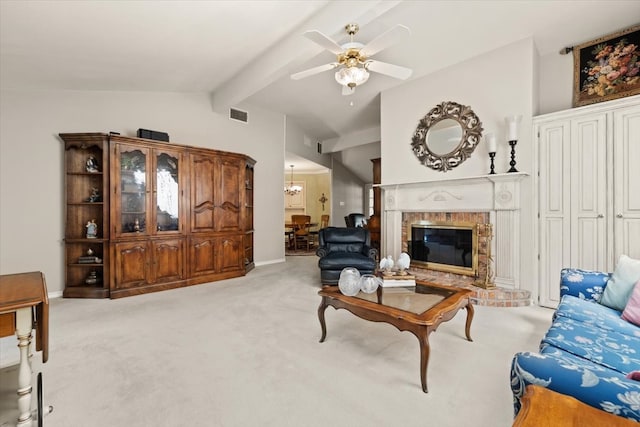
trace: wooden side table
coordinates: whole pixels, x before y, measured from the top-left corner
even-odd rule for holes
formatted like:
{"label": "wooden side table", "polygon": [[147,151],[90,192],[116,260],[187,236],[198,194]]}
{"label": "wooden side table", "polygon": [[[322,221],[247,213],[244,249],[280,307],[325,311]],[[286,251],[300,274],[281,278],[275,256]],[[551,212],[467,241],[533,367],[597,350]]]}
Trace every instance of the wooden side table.
{"label": "wooden side table", "polygon": [[522,407],[514,421],[513,427],[569,427],[578,426],[601,427],[637,427],[638,423],[628,419],[611,414],[588,405],[570,396],[558,393],[545,387],[534,385],[528,385],[522,398]]}
{"label": "wooden side table", "polygon": [[17,427],[27,427],[32,425],[31,403],[32,381],[32,371],[29,359],[29,353],[32,337],[32,329],[36,328],[36,350],[43,352],[42,359],[44,364],[48,359],[48,313],[49,309],[47,291],[44,276],[41,272],[0,275],[0,331],[4,337],[16,333],[20,352],[20,360],[18,378],[18,401],[19,417],[17,421]]}

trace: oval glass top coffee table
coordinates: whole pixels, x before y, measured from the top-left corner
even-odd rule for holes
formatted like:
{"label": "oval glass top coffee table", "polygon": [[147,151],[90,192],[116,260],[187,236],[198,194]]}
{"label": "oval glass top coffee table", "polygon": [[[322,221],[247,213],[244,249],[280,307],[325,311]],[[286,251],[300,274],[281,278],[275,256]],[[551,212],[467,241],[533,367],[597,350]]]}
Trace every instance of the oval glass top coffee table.
{"label": "oval glass top coffee table", "polygon": [[337,309],[342,308],[365,320],[389,323],[401,331],[409,331],[417,337],[420,347],[420,373],[422,389],[427,394],[427,371],[430,349],[428,338],[431,332],[435,331],[440,324],[453,318],[460,308],[465,308],[467,312],[465,331],[467,340],[472,341],[470,334],[470,328],[474,313],[473,306],[470,302],[469,297],[472,291],[468,289],[441,285],[423,281],[416,281],[416,287],[379,287],[376,293],[368,294],[361,292],[355,296],[347,296],[342,294],[337,286],[327,286],[317,293],[323,298],[317,311],[322,330],[322,336],[319,342],[324,342],[326,335],[325,310],[329,305]]}

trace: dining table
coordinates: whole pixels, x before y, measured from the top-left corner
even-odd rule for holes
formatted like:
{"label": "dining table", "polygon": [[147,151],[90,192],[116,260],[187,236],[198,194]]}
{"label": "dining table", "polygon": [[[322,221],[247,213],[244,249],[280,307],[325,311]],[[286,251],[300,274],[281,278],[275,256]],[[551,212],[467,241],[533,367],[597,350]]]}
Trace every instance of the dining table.
{"label": "dining table", "polygon": [[[48,359],[49,321],[49,303],[44,274],[40,271],[24,273],[0,275],[0,337],[13,335],[17,337],[20,356],[17,381],[17,407],[19,412],[16,427],[29,427],[33,425],[31,408],[32,388],[32,369],[30,360],[33,334],[35,328],[35,347],[37,351],[42,351],[42,363],[46,363]],[[39,402],[38,419],[44,414]],[[5,426],[4,420],[0,416],[0,425]],[[41,394],[41,387],[38,387],[38,393]]]}

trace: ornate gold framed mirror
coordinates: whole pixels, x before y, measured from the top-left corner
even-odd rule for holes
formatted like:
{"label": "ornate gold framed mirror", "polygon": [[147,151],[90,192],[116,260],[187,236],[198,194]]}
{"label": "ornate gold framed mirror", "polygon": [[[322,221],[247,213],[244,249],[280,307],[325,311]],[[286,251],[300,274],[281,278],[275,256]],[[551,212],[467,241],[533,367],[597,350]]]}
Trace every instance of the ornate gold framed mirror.
{"label": "ornate gold framed mirror", "polygon": [[457,166],[468,158],[481,140],[482,134],[482,124],[477,116],[471,108],[451,101],[446,101],[439,104],[428,112],[420,121],[414,133],[411,144],[414,153],[422,164],[432,169],[444,172]]}

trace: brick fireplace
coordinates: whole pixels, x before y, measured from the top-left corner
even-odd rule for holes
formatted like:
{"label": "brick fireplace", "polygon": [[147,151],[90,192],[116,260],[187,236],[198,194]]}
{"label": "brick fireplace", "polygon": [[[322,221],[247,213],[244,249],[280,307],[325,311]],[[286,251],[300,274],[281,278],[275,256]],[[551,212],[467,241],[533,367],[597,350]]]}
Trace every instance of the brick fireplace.
{"label": "brick fireplace", "polygon": [[[407,251],[407,229],[411,223],[421,221],[455,221],[472,222],[478,224],[492,224],[493,230],[491,249],[495,285],[506,288],[518,289],[520,264],[520,209],[519,184],[525,173],[500,174],[414,183],[392,184],[384,184],[380,186],[383,191],[382,237],[381,256],[391,255],[396,259],[401,252]],[[478,278],[434,271],[424,270],[425,276],[437,279],[447,278],[466,283],[472,283]],[[486,275],[488,261],[486,244],[479,238],[478,245],[478,276]]]}
{"label": "brick fireplace", "polygon": [[[489,212],[403,212],[401,233],[402,251],[410,253],[407,242],[410,240],[412,224],[422,223],[455,224],[463,223],[472,224],[490,224]],[[477,257],[477,268],[474,274],[455,274],[457,273],[435,270],[431,270],[414,262],[411,269],[421,271],[426,275],[433,278],[447,278],[452,275],[461,276],[456,278],[459,281],[470,284],[483,282],[487,274],[488,259],[489,253],[487,245],[486,232],[480,227],[478,231],[479,237],[475,243],[476,247],[472,248],[472,255]]]}

